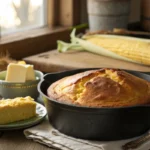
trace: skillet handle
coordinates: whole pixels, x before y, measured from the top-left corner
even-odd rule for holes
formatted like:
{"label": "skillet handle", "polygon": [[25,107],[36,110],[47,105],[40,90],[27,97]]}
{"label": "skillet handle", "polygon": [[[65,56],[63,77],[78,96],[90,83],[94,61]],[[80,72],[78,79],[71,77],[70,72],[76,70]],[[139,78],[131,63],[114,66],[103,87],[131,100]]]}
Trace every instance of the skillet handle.
{"label": "skillet handle", "polygon": [[150,133],[149,132],[143,136],[138,138],[138,139],[131,141],[122,146],[122,149],[124,150],[128,150],[135,149],[139,147],[145,143],[149,140],[150,140]]}

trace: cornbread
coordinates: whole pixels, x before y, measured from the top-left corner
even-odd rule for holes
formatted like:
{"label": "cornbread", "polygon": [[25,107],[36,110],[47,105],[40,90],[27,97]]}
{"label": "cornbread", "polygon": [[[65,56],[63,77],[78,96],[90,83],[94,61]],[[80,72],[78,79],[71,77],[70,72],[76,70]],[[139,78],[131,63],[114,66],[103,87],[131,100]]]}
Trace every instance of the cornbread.
{"label": "cornbread", "polygon": [[19,97],[12,99],[0,100],[0,124],[3,125],[1,124],[6,124],[22,120],[28,119],[35,116],[36,114],[36,102],[34,102],[34,101],[31,97],[27,96],[28,97]]}
{"label": "cornbread", "polygon": [[93,70],[87,71],[70,76],[61,79],[55,82],[51,85],[50,86],[47,91],[47,95],[52,99],[56,100],[63,103],[72,104],[81,106],[94,107],[116,107],[129,106],[146,104],[150,103],[150,82],[147,81],[130,74],[124,71],[116,69],[101,69],[99,70]]}

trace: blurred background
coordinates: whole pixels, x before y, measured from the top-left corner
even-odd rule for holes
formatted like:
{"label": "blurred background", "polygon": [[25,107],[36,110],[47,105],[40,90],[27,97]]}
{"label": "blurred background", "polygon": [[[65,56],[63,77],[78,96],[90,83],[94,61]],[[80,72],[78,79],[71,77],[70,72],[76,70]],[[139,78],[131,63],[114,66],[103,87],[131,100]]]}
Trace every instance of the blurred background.
{"label": "blurred background", "polygon": [[0,1],[0,22],[1,32],[2,36],[4,34],[12,33],[17,31],[26,30],[28,29],[40,27],[45,25],[46,23],[46,0],[3,0],[5,1]]}
{"label": "blurred background", "polygon": [[[17,32],[16,31],[28,30],[29,29],[41,27],[45,25],[46,25],[47,19],[47,7],[46,9],[47,4],[47,0],[3,0],[5,1],[0,1],[0,19],[1,35]],[[140,21],[141,13],[141,0],[131,0],[129,20],[129,23],[138,22]],[[86,23],[88,22],[87,5],[87,1],[85,0],[80,0],[81,4],[81,16],[80,14],[81,19],[81,23]]]}

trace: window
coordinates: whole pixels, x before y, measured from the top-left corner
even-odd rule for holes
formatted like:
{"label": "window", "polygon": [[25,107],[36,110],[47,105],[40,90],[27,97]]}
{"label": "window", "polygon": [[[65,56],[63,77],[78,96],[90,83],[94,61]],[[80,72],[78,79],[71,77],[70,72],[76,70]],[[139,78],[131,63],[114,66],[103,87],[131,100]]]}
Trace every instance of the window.
{"label": "window", "polygon": [[[0,54],[9,53],[12,58],[18,59],[46,51],[51,50],[56,48],[58,39],[60,40],[69,41],[70,37],[71,27],[77,25],[81,24],[81,17],[82,19],[81,12],[82,8],[80,8],[82,2],[87,0],[28,0],[0,0],[0,25],[1,29],[0,44]],[[81,30],[84,31],[86,27],[81,27],[77,29],[80,33]]]}
{"label": "window", "polygon": [[43,26],[46,24],[46,8],[45,10],[46,4],[46,0],[1,0],[0,3],[0,19],[1,35],[8,34],[14,32],[25,30],[26,30]]}

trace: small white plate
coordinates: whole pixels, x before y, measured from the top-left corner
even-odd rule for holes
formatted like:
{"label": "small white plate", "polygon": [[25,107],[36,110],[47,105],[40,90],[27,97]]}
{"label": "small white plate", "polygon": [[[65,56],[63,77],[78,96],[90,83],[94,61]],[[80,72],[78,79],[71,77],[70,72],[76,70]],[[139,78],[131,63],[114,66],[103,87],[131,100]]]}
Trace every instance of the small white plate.
{"label": "small white plate", "polygon": [[5,130],[13,130],[24,129],[35,125],[41,122],[45,117],[47,113],[46,108],[42,105],[36,102],[37,106],[36,104],[36,116],[29,119],[24,120],[11,123],[3,125],[0,125],[0,131]]}

